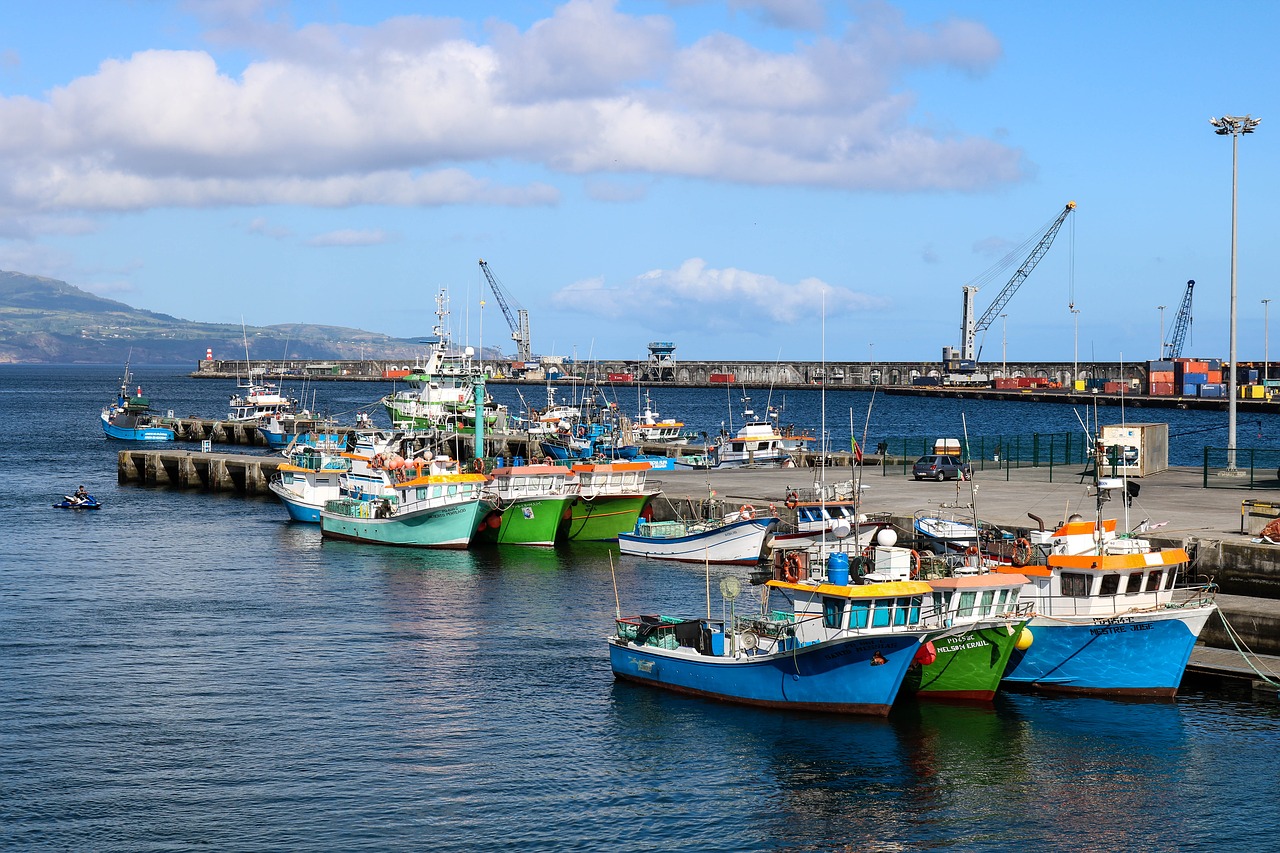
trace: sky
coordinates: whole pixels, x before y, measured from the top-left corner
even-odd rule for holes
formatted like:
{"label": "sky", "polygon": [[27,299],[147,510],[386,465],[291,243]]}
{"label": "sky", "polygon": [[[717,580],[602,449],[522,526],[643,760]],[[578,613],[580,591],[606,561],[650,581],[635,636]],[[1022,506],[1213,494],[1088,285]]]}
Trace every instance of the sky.
{"label": "sky", "polygon": [[979,340],[982,361],[1151,360],[1170,337],[1188,279],[1196,281],[1193,317],[1183,356],[1229,356],[1233,137],[1215,135],[1211,116],[1261,116],[1257,132],[1238,138],[1237,329],[1240,360],[1270,358],[1269,298],[1280,299],[1273,200],[1280,197],[1280,58],[1257,39],[1280,32],[1280,4],[1269,2],[822,2],[818,0],[600,0],[476,2],[210,0],[0,1],[0,269],[48,277],[145,309],[206,322],[341,324],[406,338],[430,334],[438,290],[449,289],[455,339],[515,353],[509,329],[478,267],[483,257],[517,307],[528,309],[535,354],[643,359],[649,340],[674,341],[677,360],[938,360],[943,346],[959,346],[963,286],[977,283],[976,312],[981,317],[1067,201],[1077,203],[1047,253]]}

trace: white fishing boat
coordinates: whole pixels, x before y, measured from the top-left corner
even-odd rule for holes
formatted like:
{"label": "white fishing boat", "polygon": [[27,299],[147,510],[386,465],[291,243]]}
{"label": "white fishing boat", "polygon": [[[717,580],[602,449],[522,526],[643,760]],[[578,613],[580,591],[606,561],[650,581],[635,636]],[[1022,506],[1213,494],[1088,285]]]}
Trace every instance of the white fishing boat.
{"label": "white fishing boat", "polygon": [[640,519],[632,533],[619,533],[618,538],[620,553],[648,558],[685,562],[746,565],[755,565],[760,561],[769,535],[779,522],[778,517],[765,514],[757,515],[753,507],[748,505],[730,514],[710,519],[653,521]]}
{"label": "white fishing boat", "polygon": [[340,452],[322,450],[304,446],[289,454],[288,461],[280,464],[267,487],[283,502],[292,520],[319,524],[321,511],[327,502],[340,498],[343,478],[350,468],[350,458]]}
{"label": "white fishing boat", "polygon": [[792,467],[794,463],[791,451],[805,449],[804,439],[800,437],[789,437],[782,435],[772,420],[758,418],[750,406],[750,398],[743,397],[744,408],[743,412],[744,424],[733,436],[722,435],[716,447],[716,467],[722,468],[743,467]]}
{"label": "white fishing boat", "polygon": [[683,431],[685,423],[669,418],[664,418],[653,408],[648,391],[645,391],[643,408],[632,423],[631,428],[635,443],[687,444],[691,437]]}

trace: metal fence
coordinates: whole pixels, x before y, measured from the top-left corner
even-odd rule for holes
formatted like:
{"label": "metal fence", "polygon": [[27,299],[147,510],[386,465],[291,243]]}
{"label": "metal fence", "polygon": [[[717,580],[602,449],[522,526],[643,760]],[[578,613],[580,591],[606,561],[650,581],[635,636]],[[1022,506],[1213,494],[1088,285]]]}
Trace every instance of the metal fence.
{"label": "metal fence", "polygon": [[1203,458],[1203,484],[1205,488],[1260,489],[1280,489],[1280,450],[1270,449],[1236,448],[1234,464],[1230,465],[1230,451],[1226,448],[1217,448],[1205,446]]}
{"label": "metal fence", "polygon": [[[969,462],[974,471],[1006,471],[1006,478],[1012,470],[1023,468],[1046,468],[1051,482],[1055,476],[1060,478],[1093,476],[1092,440],[1080,432],[972,437],[966,442],[961,439],[961,457]],[[935,438],[919,436],[887,438],[875,449],[887,460],[882,470],[883,477],[895,473],[910,475],[915,461],[922,456],[934,454]],[[1108,466],[1114,468],[1118,459],[1119,448],[1110,448]]]}

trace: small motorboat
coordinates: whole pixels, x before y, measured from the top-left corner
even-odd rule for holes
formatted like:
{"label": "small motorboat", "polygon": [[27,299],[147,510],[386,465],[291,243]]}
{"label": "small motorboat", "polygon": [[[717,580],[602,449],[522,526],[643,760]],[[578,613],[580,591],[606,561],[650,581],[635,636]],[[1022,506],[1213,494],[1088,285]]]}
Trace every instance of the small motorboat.
{"label": "small motorboat", "polygon": [[52,504],[52,508],[71,509],[89,509],[96,510],[101,508],[101,505],[93,495],[87,495],[81,498],[68,495],[64,495],[61,501]]}

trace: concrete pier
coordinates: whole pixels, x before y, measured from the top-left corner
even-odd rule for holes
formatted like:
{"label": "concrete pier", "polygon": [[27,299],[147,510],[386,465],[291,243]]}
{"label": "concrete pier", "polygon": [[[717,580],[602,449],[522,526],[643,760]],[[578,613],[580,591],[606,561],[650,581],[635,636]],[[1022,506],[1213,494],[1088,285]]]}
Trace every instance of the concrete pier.
{"label": "concrete pier", "polygon": [[284,458],[277,456],[258,456],[242,454],[207,453],[182,450],[159,450],[142,448],[119,451],[117,481],[122,484],[134,483],[139,485],[255,495],[268,493],[267,484]]}

